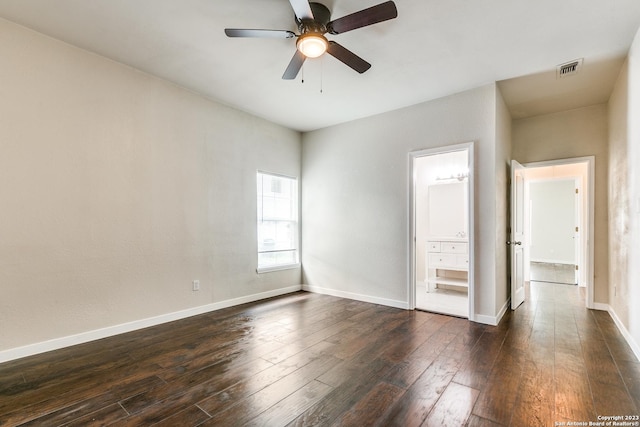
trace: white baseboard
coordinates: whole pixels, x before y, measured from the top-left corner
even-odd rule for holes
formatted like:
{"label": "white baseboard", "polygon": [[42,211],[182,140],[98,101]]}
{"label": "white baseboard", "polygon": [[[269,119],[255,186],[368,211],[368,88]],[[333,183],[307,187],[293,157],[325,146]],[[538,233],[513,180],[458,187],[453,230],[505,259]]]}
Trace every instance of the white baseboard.
{"label": "white baseboard", "polygon": [[392,307],[406,310],[410,307],[407,302],[383,298],[348,292],[308,285],[303,285],[302,289],[309,292],[328,295],[343,298]]}
{"label": "white baseboard", "polygon": [[510,305],[510,299],[508,299],[503,305],[500,310],[496,316],[491,316],[485,315],[475,314],[475,319],[472,319],[476,322],[493,326],[497,326],[505,314],[508,309]]}
{"label": "white baseboard", "polygon": [[594,302],[592,307],[591,308],[595,310],[604,311],[610,311],[610,307],[609,305],[604,303],[600,303]]}
{"label": "white baseboard", "polygon": [[532,263],[537,263],[556,264],[571,265],[575,265],[575,262],[571,262],[564,260],[544,259],[530,259],[531,264]]}
{"label": "white baseboard", "polygon": [[624,325],[615,311],[609,304],[604,303],[600,303],[594,302],[592,309],[602,311],[606,311],[609,313],[618,329],[621,333],[629,345],[638,360],[640,361],[640,345],[638,345]]}
{"label": "white baseboard", "polygon": [[137,330],[218,310],[299,291],[303,288],[298,285],[245,296],[165,314],[96,330],[89,331],[74,335],[50,340],[21,347],[0,351],[0,363],[59,349]]}
{"label": "white baseboard", "polygon": [[507,311],[510,307],[511,302],[511,298],[508,298],[506,302],[503,305],[497,316],[497,320],[496,325],[499,323]]}
{"label": "white baseboard", "polygon": [[[611,306],[607,305],[608,309],[607,309],[617,327],[629,345],[638,360],[640,361],[640,346],[635,341],[620,319],[617,314]],[[605,305],[604,303],[600,305]]]}

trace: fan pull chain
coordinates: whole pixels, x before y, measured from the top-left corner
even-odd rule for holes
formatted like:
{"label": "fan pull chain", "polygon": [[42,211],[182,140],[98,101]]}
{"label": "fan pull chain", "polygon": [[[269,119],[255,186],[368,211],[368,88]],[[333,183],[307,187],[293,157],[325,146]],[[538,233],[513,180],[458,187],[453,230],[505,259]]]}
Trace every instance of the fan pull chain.
{"label": "fan pull chain", "polygon": [[304,84],[304,68],[305,70],[304,63],[301,70],[301,83]]}
{"label": "fan pull chain", "polygon": [[320,92],[322,95],[323,91],[323,72],[324,58],[324,54],[320,62],[321,71],[320,76]]}

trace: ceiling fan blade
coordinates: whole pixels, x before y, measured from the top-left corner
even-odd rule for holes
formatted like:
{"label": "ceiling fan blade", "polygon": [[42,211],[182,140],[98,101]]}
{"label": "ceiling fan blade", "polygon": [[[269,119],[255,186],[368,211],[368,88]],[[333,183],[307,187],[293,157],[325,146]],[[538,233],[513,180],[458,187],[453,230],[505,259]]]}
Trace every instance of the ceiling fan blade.
{"label": "ceiling fan blade", "polygon": [[296,49],[296,51],[281,79],[290,80],[295,79],[304,62],[306,58],[300,51]]}
{"label": "ceiling fan blade", "polygon": [[396,18],[398,16],[397,9],[393,1],[388,1],[377,5],[334,20],[328,24],[328,29],[331,34],[338,34],[377,23]]}
{"label": "ceiling fan blade", "polygon": [[310,5],[308,0],[289,0],[292,7],[296,16],[300,21],[305,20],[313,20],[314,16]]}
{"label": "ceiling fan blade", "polygon": [[282,38],[286,39],[295,37],[295,33],[291,31],[285,30],[276,30],[254,29],[233,29],[227,28],[224,33],[229,37],[247,37],[270,38]]}
{"label": "ceiling fan blade", "polygon": [[328,53],[337,59],[361,74],[367,71],[372,65],[349,50],[345,48],[341,45],[331,40],[328,47],[327,52]]}

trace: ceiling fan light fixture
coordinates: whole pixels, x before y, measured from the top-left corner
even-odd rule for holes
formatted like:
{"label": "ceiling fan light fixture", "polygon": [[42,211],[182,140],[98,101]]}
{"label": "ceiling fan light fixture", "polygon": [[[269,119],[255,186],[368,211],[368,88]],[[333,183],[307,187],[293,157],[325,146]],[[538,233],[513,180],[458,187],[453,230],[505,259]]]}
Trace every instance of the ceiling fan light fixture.
{"label": "ceiling fan light fixture", "polygon": [[309,33],[311,34],[306,34],[300,37],[297,42],[297,49],[304,55],[308,58],[316,58],[320,56],[325,53],[328,48],[328,41],[323,35],[315,33]]}

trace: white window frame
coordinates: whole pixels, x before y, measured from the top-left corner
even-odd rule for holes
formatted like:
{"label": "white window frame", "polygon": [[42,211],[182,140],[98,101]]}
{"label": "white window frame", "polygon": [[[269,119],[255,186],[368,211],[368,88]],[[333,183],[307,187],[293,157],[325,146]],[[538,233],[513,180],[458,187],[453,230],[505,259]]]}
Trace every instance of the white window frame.
{"label": "white window frame", "polygon": [[[256,258],[257,266],[256,273],[264,273],[283,270],[294,269],[300,267],[299,240],[299,193],[298,178],[286,175],[258,170],[256,174],[257,206],[256,239],[257,247]],[[293,248],[281,249],[271,251],[265,250],[261,250],[260,233],[260,223],[265,220],[261,207],[264,204],[260,202],[260,198],[264,198],[262,191],[262,176],[267,176],[292,180],[294,184],[293,192],[291,192],[293,205],[291,209],[292,218],[286,219],[273,219],[269,221],[290,222],[294,224]],[[294,255],[295,261],[286,263],[271,265],[260,265],[260,253],[270,253],[283,252],[285,251],[293,251]]]}

